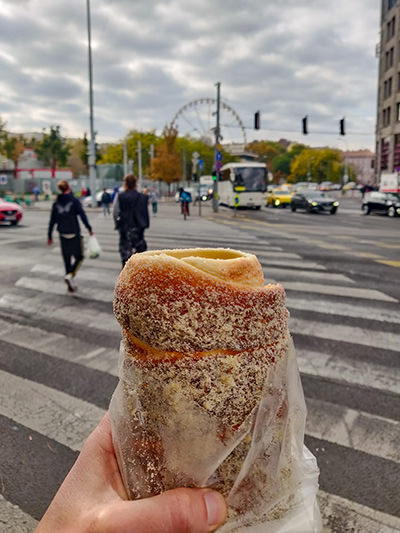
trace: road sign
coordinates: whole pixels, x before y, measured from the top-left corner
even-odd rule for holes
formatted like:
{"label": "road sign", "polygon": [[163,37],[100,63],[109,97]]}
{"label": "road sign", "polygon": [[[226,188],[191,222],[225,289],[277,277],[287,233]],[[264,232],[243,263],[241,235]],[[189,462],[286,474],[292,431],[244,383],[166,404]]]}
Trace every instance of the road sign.
{"label": "road sign", "polygon": [[6,185],[7,183],[7,176],[5,175],[1,175],[0,178],[0,184],[2,185]]}
{"label": "road sign", "polygon": [[198,162],[198,166],[199,170],[203,170],[204,166],[204,162],[203,159],[199,159]]}
{"label": "road sign", "polygon": [[216,156],[216,160],[218,161],[222,161],[222,153],[219,151],[217,151]]}
{"label": "road sign", "polygon": [[220,170],[222,166],[222,162],[217,160],[216,163],[216,170],[217,172],[220,171]]}
{"label": "road sign", "polygon": [[236,195],[234,198],[234,205],[235,207],[239,206],[240,202],[240,198],[239,195]]}

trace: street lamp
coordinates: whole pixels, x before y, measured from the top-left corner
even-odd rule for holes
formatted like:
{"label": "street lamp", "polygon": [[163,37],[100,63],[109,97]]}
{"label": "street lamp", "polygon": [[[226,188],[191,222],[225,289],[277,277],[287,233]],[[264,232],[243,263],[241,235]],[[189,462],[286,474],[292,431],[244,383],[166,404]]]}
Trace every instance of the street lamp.
{"label": "street lamp", "polygon": [[96,194],[96,159],[95,136],[94,128],[93,107],[93,83],[92,64],[91,41],[91,27],[90,4],[90,0],[87,0],[86,4],[87,10],[87,21],[88,43],[88,59],[89,81],[89,94],[90,116],[90,136],[88,160],[89,172],[89,180],[92,198],[94,198]]}

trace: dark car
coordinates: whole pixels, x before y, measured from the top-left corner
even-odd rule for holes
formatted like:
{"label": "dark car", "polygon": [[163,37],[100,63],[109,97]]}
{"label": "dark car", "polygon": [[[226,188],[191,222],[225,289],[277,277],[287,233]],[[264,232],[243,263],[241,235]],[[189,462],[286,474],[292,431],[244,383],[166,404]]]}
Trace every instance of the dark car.
{"label": "dark car", "polygon": [[375,192],[371,192],[365,196],[362,206],[362,211],[365,215],[369,215],[371,212],[375,212],[387,215],[392,217],[395,216],[400,216],[400,196],[390,193]]}
{"label": "dark car", "polygon": [[328,212],[332,215],[336,213],[339,205],[339,202],[319,191],[308,190],[299,191],[291,197],[291,209],[294,213],[298,209],[303,209],[310,213],[315,212]]}

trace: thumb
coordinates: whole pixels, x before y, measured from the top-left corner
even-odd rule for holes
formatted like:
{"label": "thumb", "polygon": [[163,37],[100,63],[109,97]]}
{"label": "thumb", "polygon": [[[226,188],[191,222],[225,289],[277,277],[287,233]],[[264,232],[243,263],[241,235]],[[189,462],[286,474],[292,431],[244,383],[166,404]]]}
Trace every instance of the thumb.
{"label": "thumb", "polygon": [[113,504],[102,511],[99,520],[99,531],[125,533],[136,531],[143,533],[156,533],[160,532],[167,533],[206,533],[214,531],[225,522],[227,511],[225,501],[221,494],[210,489],[198,489],[180,488],[165,492],[157,496],[135,501],[121,501]]}

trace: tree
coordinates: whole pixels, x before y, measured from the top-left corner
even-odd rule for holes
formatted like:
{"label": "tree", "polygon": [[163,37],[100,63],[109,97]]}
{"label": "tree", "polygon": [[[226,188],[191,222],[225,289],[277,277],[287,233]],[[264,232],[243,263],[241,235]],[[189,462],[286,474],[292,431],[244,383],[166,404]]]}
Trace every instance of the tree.
{"label": "tree", "polygon": [[252,152],[257,155],[259,160],[266,163],[269,168],[272,168],[273,160],[278,156],[285,153],[285,149],[280,143],[272,141],[254,141],[245,147]]}
{"label": "tree", "polygon": [[279,182],[281,178],[291,181],[291,165],[296,156],[303,151],[306,147],[301,144],[295,144],[289,148],[286,152],[279,155],[274,158],[272,162],[272,169],[274,173],[275,182]]}
{"label": "tree", "polygon": [[296,156],[291,165],[291,175],[295,182],[305,180],[320,182],[325,180],[335,182],[340,182],[343,168],[341,151],[329,148],[317,149],[306,148]]}
{"label": "tree", "polygon": [[24,139],[22,135],[12,136],[3,130],[2,134],[1,151],[9,159],[14,162],[14,178],[17,177],[19,156],[20,157],[24,150]]}
{"label": "tree", "polygon": [[74,177],[78,177],[82,175],[87,175],[87,144],[86,133],[84,138],[75,140],[76,141],[70,141],[70,152],[67,159],[67,164],[71,169],[73,173]]}
{"label": "tree", "polygon": [[57,166],[65,166],[71,149],[70,145],[66,139],[61,136],[60,130],[60,126],[51,126],[49,134],[44,132],[42,140],[37,144],[36,152],[39,158],[47,165],[51,166],[53,176]]}
{"label": "tree", "polygon": [[160,180],[167,183],[170,190],[170,184],[181,179],[181,164],[179,155],[176,148],[177,130],[171,125],[169,125],[164,128],[162,142],[156,147],[156,156],[151,160],[150,174],[150,178],[154,180]]}

